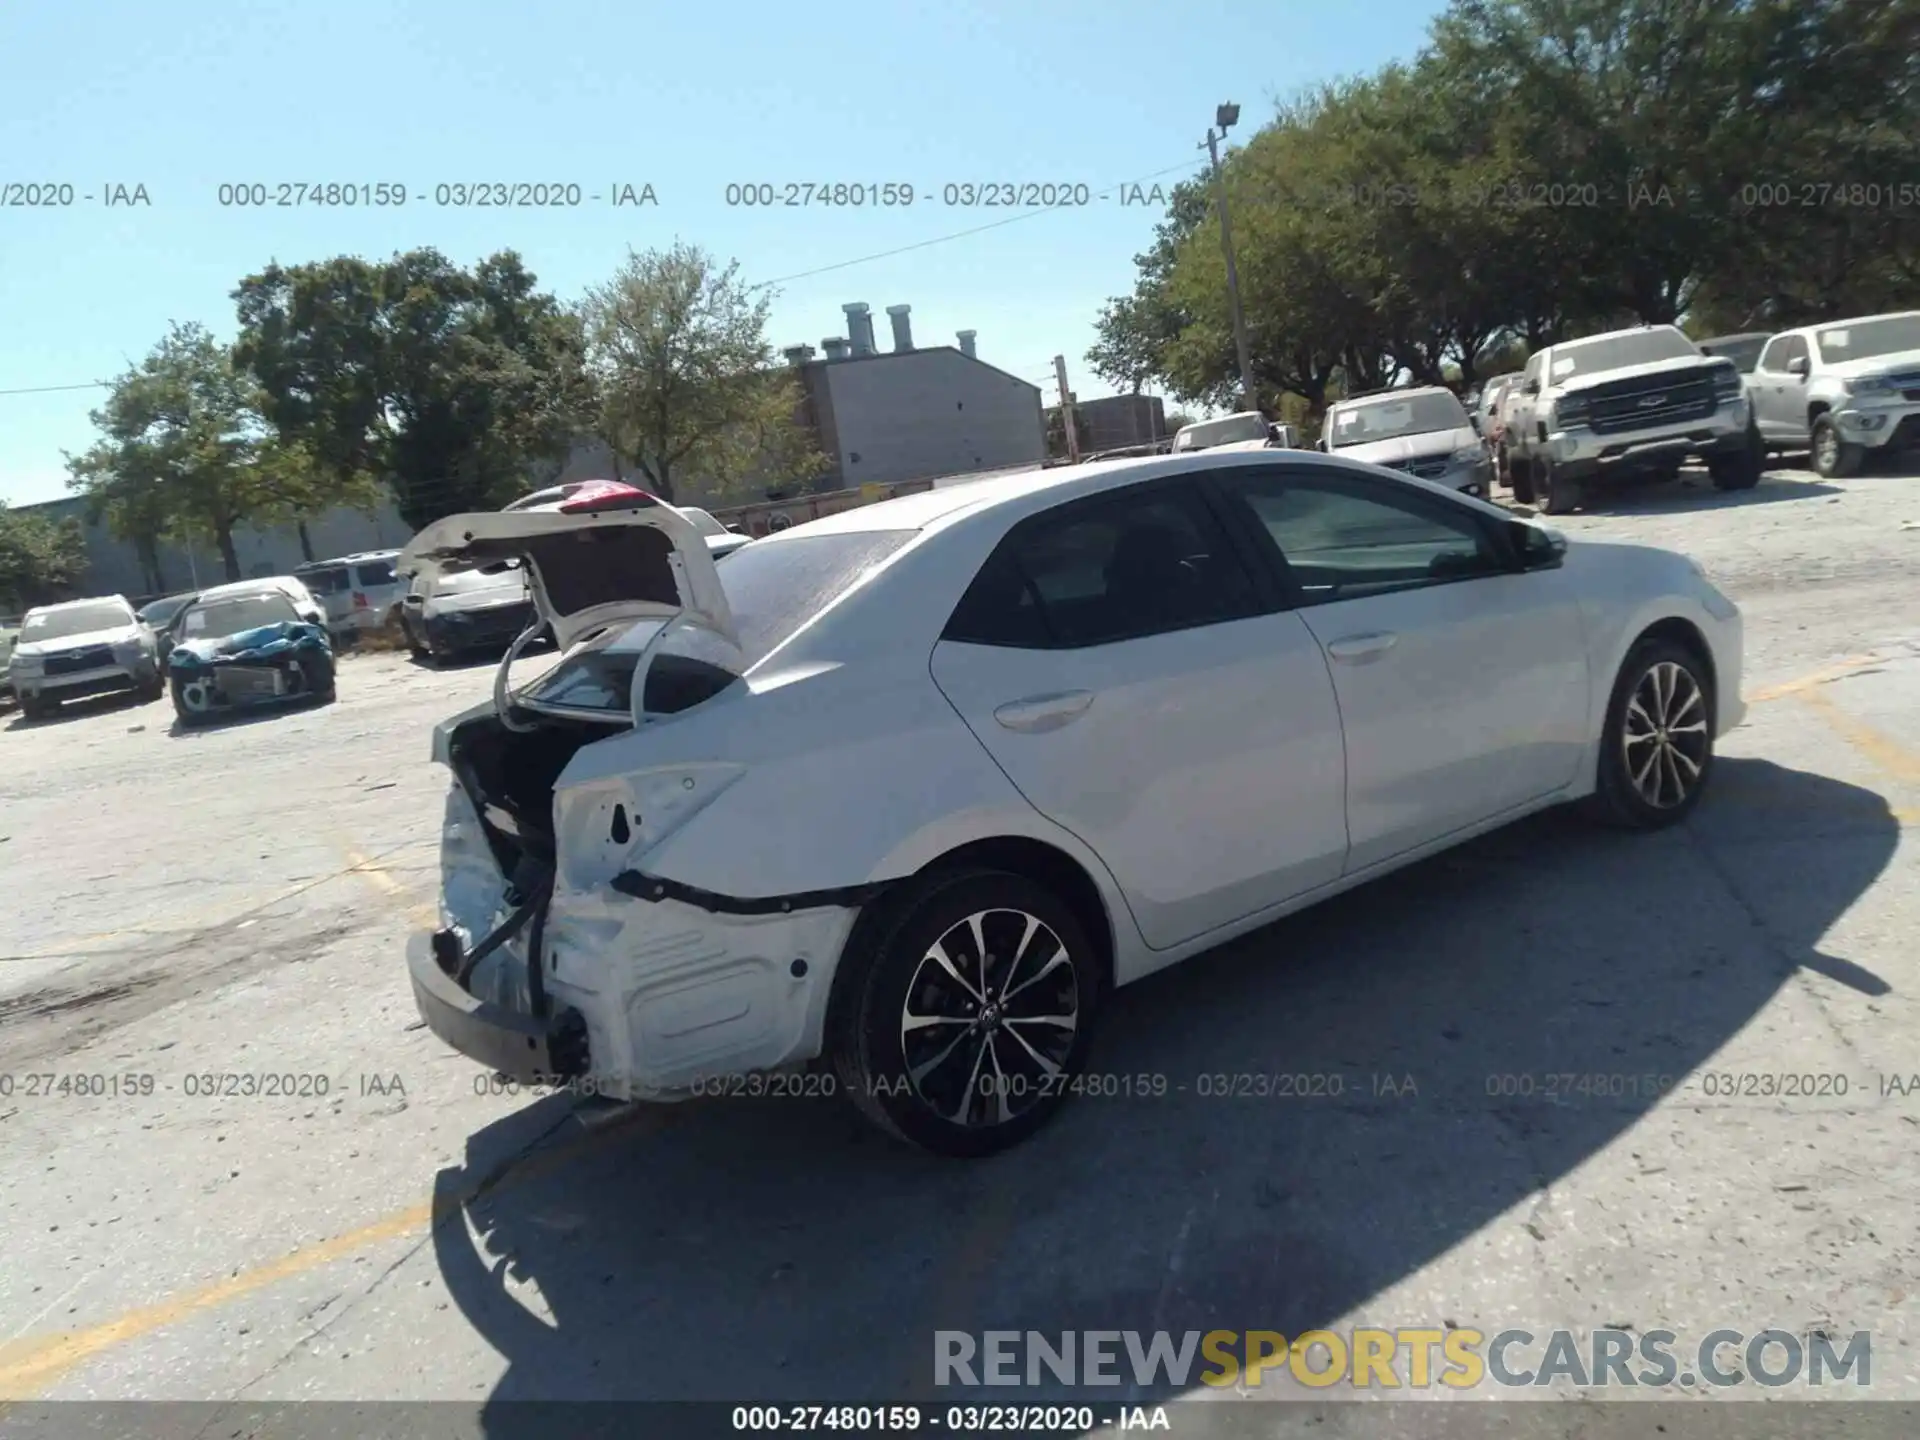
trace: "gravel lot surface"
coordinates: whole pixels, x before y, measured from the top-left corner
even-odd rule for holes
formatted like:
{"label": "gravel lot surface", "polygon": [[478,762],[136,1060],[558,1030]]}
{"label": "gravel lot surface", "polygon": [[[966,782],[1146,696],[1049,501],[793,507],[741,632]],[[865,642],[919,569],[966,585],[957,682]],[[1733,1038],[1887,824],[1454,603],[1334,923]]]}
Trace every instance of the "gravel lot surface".
{"label": "gravel lot surface", "polygon": [[[510,1402],[556,1398],[894,1400],[931,1395],[934,1330],[1479,1328],[1674,1330],[1683,1356],[1712,1329],[1872,1332],[1871,1389],[1765,1389],[1775,1399],[1869,1395],[1920,1434],[1920,942],[1920,475],[1879,474],[1838,483],[1779,467],[1752,493],[1721,497],[1699,476],[1559,521],[1568,533],[1666,545],[1693,553],[1747,613],[1749,722],[1723,744],[1715,791],[1685,828],[1635,839],[1541,816],[1260,932],[1117,996],[1093,1059],[1098,1072],[1171,1077],[1165,1099],[1079,1099],[1034,1143],[977,1166],[931,1161],[871,1137],[833,1101],[701,1101],[586,1120],[562,1097],[505,1096],[418,1026],[401,956],[405,934],[431,916],[444,777],[426,758],[430,725],[486,695],[490,665],[435,672],[390,654],[347,658],[334,706],[178,734],[168,705],[99,700],[40,724],[0,715],[0,1187],[1,1435],[110,1412],[34,1409],[35,1401],[436,1401],[435,1434],[516,1434],[536,1428]],[[1249,1430],[1238,1406],[1177,1404],[1173,1433],[1378,1434],[1354,1406],[1293,1386],[1318,1414],[1274,1411]],[[117,1411],[147,1433],[288,1433],[287,1411]],[[1195,1093],[1200,1075],[1339,1076],[1338,1097],[1225,1099]],[[1665,1095],[1559,1087],[1555,1075],[1674,1077]],[[1826,1077],[1813,1097],[1724,1093],[1743,1075]],[[1597,1434],[1599,1407],[1547,1406],[1533,1434]],[[278,1076],[280,1093],[220,1093],[219,1075]],[[1476,1433],[1422,1405],[1418,1434]],[[97,1093],[138,1076],[153,1094]]]}

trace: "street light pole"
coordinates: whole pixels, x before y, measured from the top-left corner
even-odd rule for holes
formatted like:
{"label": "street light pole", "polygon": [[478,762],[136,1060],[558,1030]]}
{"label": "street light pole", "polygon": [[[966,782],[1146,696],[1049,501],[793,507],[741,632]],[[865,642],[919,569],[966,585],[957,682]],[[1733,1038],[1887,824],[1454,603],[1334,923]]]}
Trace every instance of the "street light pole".
{"label": "street light pole", "polygon": [[1216,108],[1216,128],[1209,128],[1204,147],[1208,151],[1222,238],[1229,300],[1241,386],[1241,409],[1252,410],[1254,394],[1248,344],[1239,291],[1226,194],[1218,157],[1217,142],[1237,120],[1239,112],[1238,104],[1224,103]]}

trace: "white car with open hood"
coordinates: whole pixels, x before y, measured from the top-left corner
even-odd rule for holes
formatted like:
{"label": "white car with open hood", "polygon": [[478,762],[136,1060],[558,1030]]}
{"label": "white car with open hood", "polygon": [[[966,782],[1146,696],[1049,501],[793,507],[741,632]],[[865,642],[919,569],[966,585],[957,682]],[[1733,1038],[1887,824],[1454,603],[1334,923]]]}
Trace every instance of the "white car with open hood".
{"label": "white car with open hood", "polygon": [[403,566],[525,564],[536,603],[566,653],[545,675],[516,688],[503,660],[492,701],[438,726],[432,752],[449,769],[439,930],[413,940],[407,959],[421,1015],[442,1039],[486,1066],[522,1080],[564,1079],[614,1100],[672,1099],[721,1077],[807,1070],[889,1130],[942,1154],[983,1155],[1030,1134],[1074,1088],[1105,993],[1300,908],[1538,809],[1577,799],[1614,824],[1651,829],[1684,818],[1709,784],[1715,739],[1742,719],[1740,614],[1684,555],[1560,535],[1444,486],[1315,452],[1272,449],[1128,460],[1022,473],[858,508],[760,539],[716,565],[696,529],[674,509],[616,484],[539,511],[451,516],[415,537]]}

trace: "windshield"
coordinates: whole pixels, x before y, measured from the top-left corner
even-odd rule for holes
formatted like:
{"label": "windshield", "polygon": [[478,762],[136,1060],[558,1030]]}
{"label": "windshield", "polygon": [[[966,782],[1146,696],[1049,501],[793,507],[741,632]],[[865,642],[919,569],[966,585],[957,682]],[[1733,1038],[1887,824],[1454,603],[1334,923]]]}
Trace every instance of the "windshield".
{"label": "windshield", "polygon": [[1449,392],[1430,392],[1403,398],[1387,397],[1339,407],[1335,412],[1331,444],[1334,448],[1356,446],[1409,435],[1458,429],[1469,425],[1467,414],[1457,398]]}
{"label": "windshield", "polygon": [[140,619],[157,628],[163,627],[176,616],[194,597],[190,595],[181,595],[152,602],[137,612]]}
{"label": "windshield", "polygon": [[1700,352],[1684,334],[1674,329],[1665,327],[1569,343],[1555,348],[1552,353],[1551,380],[1557,383],[1575,374],[1589,375],[1637,365],[1698,356]]}
{"label": "windshield", "polygon": [[1268,438],[1267,422],[1258,414],[1241,414],[1184,427],[1175,438],[1174,449],[1180,451],[1202,449],[1223,444],[1264,441]]}
{"label": "windshield", "polygon": [[1763,335],[1757,335],[1752,337],[1702,342],[1701,349],[1705,354],[1732,359],[1740,373],[1752,373],[1756,367],[1758,358],[1770,337]]}
{"label": "windshield", "polygon": [[232,635],[267,626],[299,620],[299,616],[286,596],[278,591],[251,596],[238,596],[201,603],[188,610],[183,619],[182,635],[192,638],[219,637]]}
{"label": "windshield", "polygon": [[131,609],[108,602],[95,605],[83,605],[67,609],[29,614],[23,622],[19,636],[20,642],[27,643],[67,638],[92,632],[125,627],[134,622]]}
{"label": "windshield", "polygon": [[1839,363],[1879,357],[1907,351],[1920,351],[1920,313],[1825,329],[1817,332],[1820,352],[1826,363]]}

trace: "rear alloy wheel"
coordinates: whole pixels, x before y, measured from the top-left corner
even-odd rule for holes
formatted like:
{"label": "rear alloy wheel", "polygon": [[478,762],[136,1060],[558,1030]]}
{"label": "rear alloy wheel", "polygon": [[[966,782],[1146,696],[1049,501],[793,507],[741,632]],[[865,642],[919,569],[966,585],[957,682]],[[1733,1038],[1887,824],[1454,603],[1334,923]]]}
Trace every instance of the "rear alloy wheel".
{"label": "rear alloy wheel", "polygon": [[843,995],[830,1051],[840,1088],[878,1126],[927,1150],[950,1157],[982,1157],[1017,1143],[1038,1129],[1068,1096],[1084,1065],[1094,1012],[1102,987],[1100,962],[1073,912],[1052,893],[1023,877],[1003,872],[971,871],[932,877],[893,910],[894,920],[875,943],[843,956]]}
{"label": "rear alloy wheel", "polygon": [[1811,436],[1811,467],[1823,478],[1846,478],[1856,475],[1861,469],[1865,454],[1864,446],[1845,442],[1831,416],[1823,415],[1814,423]]}
{"label": "rear alloy wheel", "polygon": [[1545,457],[1536,463],[1535,474],[1540,510],[1549,515],[1567,514],[1579,507],[1583,500],[1583,491],[1579,483],[1560,472],[1550,457]]}
{"label": "rear alloy wheel", "polygon": [[1669,640],[1643,641],[1629,656],[1616,684],[1601,741],[1596,790],[1591,807],[1597,818],[1623,828],[1658,829],[1679,822],[1698,804],[1712,770],[1715,705],[1706,667],[1696,652]]}

